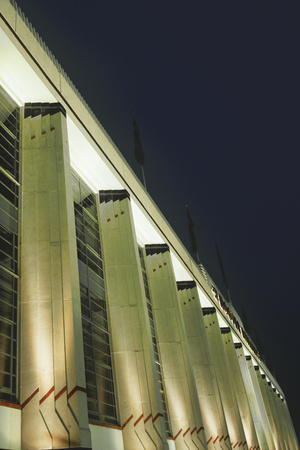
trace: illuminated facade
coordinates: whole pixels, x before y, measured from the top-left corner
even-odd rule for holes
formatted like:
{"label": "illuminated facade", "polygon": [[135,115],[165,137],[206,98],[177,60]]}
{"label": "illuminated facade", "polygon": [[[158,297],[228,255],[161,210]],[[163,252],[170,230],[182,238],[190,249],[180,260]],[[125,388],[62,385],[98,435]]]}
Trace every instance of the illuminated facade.
{"label": "illuminated facade", "polygon": [[205,269],[197,266],[63,71],[13,1],[1,0],[0,59],[0,390],[0,448],[11,449],[81,448],[97,450],[176,449],[255,449],[294,450],[299,448],[283,392],[259,356],[232,304],[227,303]]}

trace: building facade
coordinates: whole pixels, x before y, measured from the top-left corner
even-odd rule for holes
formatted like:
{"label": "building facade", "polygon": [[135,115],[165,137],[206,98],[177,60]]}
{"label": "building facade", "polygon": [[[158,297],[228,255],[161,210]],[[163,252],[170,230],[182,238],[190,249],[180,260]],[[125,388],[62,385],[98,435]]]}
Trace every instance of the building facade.
{"label": "building facade", "polygon": [[0,298],[0,449],[84,448],[96,450],[177,449],[202,449],[295,450],[299,447],[283,392],[256,350],[232,304],[227,302],[203,266],[198,266],[190,256],[64,72],[30,25],[13,0],[0,0],[0,11]]}

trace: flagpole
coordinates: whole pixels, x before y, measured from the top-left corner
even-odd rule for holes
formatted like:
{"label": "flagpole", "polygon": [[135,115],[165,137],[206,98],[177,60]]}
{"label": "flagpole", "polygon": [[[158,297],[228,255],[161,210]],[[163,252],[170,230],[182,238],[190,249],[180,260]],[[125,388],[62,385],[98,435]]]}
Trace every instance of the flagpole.
{"label": "flagpole", "polygon": [[145,157],[142,146],[139,129],[135,119],[134,112],[132,109],[133,124],[134,140],[134,145],[135,157],[137,161],[140,165],[141,166],[143,182],[145,190],[147,190],[146,182],[145,178],[144,169]]}
{"label": "flagpole", "polygon": [[145,178],[144,169],[143,165],[141,165],[142,173],[143,181],[145,189],[146,191],[147,189],[146,182]]}
{"label": "flagpole", "polygon": [[230,294],[228,282],[225,273],[221,257],[221,255],[218,248],[216,241],[215,242],[216,249],[217,251],[218,259],[219,263],[223,278],[223,281],[225,285],[227,292],[229,302],[232,303],[231,295]]}
{"label": "flagpole", "polygon": [[201,264],[199,256],[197,242],[194,232],[193,228],[194,226],[192,219],[189,213],[188,206],[186,203],[186,208],[188,223],[189,236],[190,240],[190,245],[191,249],[190,249],[192,254],[196,254],[197,262],[198,265]]}

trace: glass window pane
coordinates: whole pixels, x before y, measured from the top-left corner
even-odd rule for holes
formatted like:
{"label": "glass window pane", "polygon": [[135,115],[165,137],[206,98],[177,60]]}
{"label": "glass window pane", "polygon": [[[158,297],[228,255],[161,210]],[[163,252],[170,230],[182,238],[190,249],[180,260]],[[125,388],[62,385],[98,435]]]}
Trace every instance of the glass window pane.
{"label": "glass window pane", "polygon": [[[109,333],[105,297],[105,290],[103,276],[103,264],[102,260],[98,218],[96,196],[82,181],[74,172],[72,176],[74,203],[74,207],[78,257],[81,261],[79,274],[81,285],[81,304],[84,347],[86,380],[89,400],[88,405],[89,417],[98,420],[116,423],[116,412],[112,376],[112,366],[109,341]],[[103,294],[102,298],[94,292]],[[105,406],[99,406],[100,402]]]}

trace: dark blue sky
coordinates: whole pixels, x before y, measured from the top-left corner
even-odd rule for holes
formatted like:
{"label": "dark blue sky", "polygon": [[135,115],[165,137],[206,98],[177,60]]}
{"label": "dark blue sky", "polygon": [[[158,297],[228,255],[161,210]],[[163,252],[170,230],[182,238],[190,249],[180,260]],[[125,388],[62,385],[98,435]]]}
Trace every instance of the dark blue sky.
{"label": "dark blue sky", "polygon": [[265,354],[269,354],[278,381],[286,395],[295,427],[299,437],[300,369],[299,346],[300,249],[299,174],[300,63],[299,59],[300,27],[300,2],[213,2],[168,0],[158,1],[122,0],[74,2],[64,1],[17,0],[20,6],[97,116],[136,173],[140,176],[140,170],[134,159],[131,110],[134,109],[146,155],[145,171],[148,191],[187,248],[189,244],[185,207],[187,202],[194,222],[200,258],[219,287],[225,292],[214,245],[216,239],[221,252],[235,307],[239,312],[241,300],[247,313],[253,339],[258,332]]}

